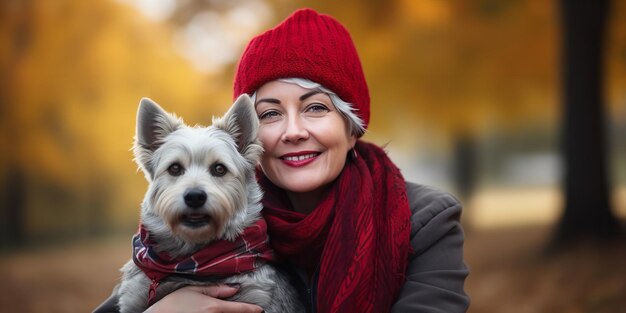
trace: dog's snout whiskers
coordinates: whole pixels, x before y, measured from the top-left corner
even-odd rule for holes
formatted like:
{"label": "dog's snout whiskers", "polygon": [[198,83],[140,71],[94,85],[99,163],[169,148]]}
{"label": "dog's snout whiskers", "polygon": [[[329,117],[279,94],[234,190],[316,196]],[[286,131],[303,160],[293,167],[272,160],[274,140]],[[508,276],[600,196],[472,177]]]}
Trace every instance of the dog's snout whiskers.
{"label": "dog's snout whiskers", "polygon": [[194,209],[202,207],[206,202],[207,198],[207,194],[203,191],[198,189],[193,189],[186,192],[185,192],[184,196],[184,200],[187,206]]}

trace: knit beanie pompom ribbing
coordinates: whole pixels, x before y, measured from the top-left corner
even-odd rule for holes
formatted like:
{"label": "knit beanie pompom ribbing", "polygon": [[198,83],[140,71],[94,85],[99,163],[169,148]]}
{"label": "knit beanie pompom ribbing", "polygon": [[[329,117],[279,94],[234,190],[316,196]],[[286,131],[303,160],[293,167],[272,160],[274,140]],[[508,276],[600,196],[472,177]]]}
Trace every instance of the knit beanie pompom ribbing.
{"label": "knit beanie pompom ribbing", "polygon": [[244,93],[252,94],[267,82],[282,78],[304,78],[318,83],[334,92],[343,100],[351,104],[358,111],[354,112],[363,120],[366,129],[369,122],[370,108],[370,101],[368,88],[359,58],[353,42],[347,29],[331,16],[320,14],[311,9],[300,9],[293,13],[281,23],[275,27],[257,36],[250,41],[239,61],[235,75],[234,86],[234,98]]}

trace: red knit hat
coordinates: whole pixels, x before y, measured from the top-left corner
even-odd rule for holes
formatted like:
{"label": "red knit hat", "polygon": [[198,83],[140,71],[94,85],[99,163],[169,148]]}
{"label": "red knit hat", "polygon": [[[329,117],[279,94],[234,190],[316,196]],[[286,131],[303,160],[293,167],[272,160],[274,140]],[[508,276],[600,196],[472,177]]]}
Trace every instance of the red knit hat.
{"label": "red knit hat", "polygon": [[346,28],[331,16],[320,14],[311,9],[301,9],[296,11],[276,27],[261,34],[251,40],[242,55],[236,71],[234,83],[234,98],[244,93],[252,94],[266,83],[281,78],[304,78],[318,83],[334,92],[343,100],[352,104],[353,108],[357,109],[356,113],[363,121],[366,129],[369,122],[370,108],[370,101],[368,88],[356,49]]}

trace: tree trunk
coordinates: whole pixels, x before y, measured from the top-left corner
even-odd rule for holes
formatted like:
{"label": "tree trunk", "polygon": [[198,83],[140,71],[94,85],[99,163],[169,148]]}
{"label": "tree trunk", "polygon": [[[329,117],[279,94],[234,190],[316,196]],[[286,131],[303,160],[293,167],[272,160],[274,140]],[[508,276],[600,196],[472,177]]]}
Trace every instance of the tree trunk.
{"label": "tree trunk", "polygon": [[476,162],[477,156],[477,147],[476,140],[472,135],[465,133],[459,133],[454,138],[454,158],[453,173],[456,192],[463,202],[468,201],[475,190],[477,177],[477,166]]}
{"label": "tree trunk", "polygon": [[10,1],[0,3],[0,19],[8,19],[7,15],[12,14],[19,16],[14,25],[10,25],[12,32],[10,39],[6,44],[10,45],[7,61],[4,65],[0,63],[0,129],[9,139],[8,146],[4,150],[6,163],[0,165],[4,167],[0,180],[0,248],[19,246],[25,239],[26,196],[27,190],[27,177],[25,171],[21,168],[20,151],[23,142],[21,138],[21,125],[15,118],[14,109],[10,106],[14,103],[16,86],[14,76],[17,71],[22,56],[28,49],[32,38],[33,7],[32,1]]}
{"label": "tree trunk", "polygon": [[607,152],[603,94],[603,59],[605,27],[608,10],[608,0],[560,0],[561,7],[563,36],[563,127],[565,174],[564,180],[565,208],[556,233],[556,243],[566,243],[585,238],[605,238],[619,234],[619,225],[611,210],[610,199],[610,184],[607,175]]}

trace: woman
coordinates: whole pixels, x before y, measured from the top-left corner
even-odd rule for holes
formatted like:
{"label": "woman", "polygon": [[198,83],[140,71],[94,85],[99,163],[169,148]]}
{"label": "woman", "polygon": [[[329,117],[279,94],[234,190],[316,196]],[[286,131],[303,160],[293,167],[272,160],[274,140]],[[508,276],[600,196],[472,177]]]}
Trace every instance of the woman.
{"label": "woman", "polygon": [[[264,213],[273,248],[286,261],[285,265],[310,312],[465,312],[470,302],[462,287],[468,271],[463,262],[463,233],[459,220],[462,206],[452,196],[423,186],[405,182],[399,170],[379,147],[359,140],[369,123],[369,92],[355,47],[347,30],[333,18],[308,9],[297,11],[276,27],[254,38],[248,45],[239,62],[234,84],[234,97],[247,93],[252,95],[260,122],[258,134],[265,150],[260,165],[259,180],[264,190]],[[185,287],[165,297],[150,308],[149,312],[262,312],[258,306],[221,300],[238,292],[234,286]]]}

